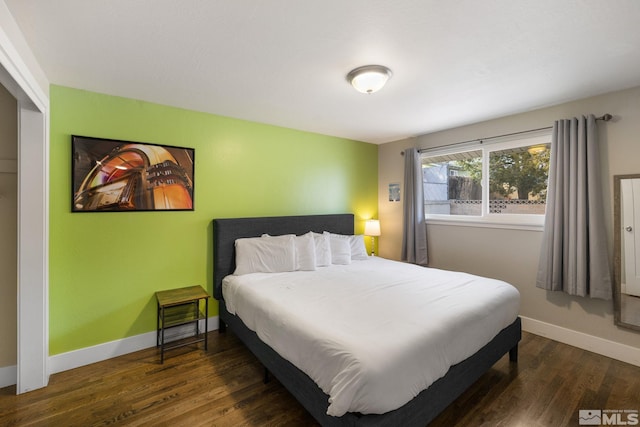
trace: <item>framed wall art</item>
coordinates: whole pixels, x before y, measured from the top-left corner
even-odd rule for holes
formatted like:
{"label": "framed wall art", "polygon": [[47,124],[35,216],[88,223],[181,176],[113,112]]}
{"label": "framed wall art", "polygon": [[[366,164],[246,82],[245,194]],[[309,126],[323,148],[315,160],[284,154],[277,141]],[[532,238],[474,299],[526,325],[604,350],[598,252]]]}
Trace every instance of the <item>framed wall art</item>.
{"label": "framed wall art", "polygon": [[187,210],[194,210],[194,181],[195,149],[189,148],[72,135],[72,212],[166,211]]}
{"label": "framed wall art", "polygon": [[390,183],[388,186],[389,195],[389,199],[387,199],[391,202],[399,202],[400,200],[400,184],[398,183]]}

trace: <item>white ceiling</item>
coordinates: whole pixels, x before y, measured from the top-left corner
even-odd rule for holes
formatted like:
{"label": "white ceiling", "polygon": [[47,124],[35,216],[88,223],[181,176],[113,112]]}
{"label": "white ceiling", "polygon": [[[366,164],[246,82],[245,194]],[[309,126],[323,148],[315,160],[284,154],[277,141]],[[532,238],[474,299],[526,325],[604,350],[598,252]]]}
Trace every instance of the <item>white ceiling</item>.
{"label": "white ceiling", "polygon": [[[268,0],[4,0],[51,83],[264,123],[376,143],[382,143],[640,85],[640,0]],[[382,64],[392,69],[394,76],[380,92],[368,96],[350,88],[344,76],[353,68],[368,64]]]}

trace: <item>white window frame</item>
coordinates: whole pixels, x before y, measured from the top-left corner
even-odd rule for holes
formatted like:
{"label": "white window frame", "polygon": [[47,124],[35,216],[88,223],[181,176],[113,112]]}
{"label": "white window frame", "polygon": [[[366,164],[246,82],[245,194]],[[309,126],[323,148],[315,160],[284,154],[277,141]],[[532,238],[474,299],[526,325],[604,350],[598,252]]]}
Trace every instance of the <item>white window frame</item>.
{"label": "white window frame", "polygon": [[499,228],[543,231],[545,214],[497,214],[489,212],[489,156],[491,152],[526,146],[530,146],[551,143],[551,128],[519,135],[515,135],[471,142],[467,144],[441,148],[422,150],[421,157],[432,157],[470,151],[482,151],[482,208],[480,216],[435,214],[425,214],[427,224]]}

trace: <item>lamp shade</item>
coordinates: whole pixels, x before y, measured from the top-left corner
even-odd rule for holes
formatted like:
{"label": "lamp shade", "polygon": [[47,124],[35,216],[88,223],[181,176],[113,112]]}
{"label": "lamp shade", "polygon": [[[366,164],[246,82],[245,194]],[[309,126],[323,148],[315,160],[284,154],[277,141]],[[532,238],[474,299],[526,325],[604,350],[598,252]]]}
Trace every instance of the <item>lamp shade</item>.
{"label": "lamp shade", "polygon": [[365,66],[359,67],[351,71],[347,75],[347,79],[354,88],[360,92],[370,94],[378,91],[384,86],[392,74],[388,68],[380,65],[367,65]]}
{"label": "lamp shade", "polygon": [[367,220],[365,224],[365,226],[364,235],[369,236],[380,236],[381,234],[380,228],[380,224],[379,220]]}

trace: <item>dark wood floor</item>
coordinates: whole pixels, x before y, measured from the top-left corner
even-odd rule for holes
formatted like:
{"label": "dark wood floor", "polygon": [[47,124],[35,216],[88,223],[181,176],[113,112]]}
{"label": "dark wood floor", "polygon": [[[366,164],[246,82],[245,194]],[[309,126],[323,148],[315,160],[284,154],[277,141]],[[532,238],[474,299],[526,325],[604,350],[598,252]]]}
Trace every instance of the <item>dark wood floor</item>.
{"label": "dark wood floor", "polygon": [[[263,368],[230,331],[222,335],[212,331],[207,354],[200,350],[178,349],[168,353],[164,364],[160,366],[157,350],[153,348],[53,375],[48,387],[18,396],[13,386],[0,389],[0,426],[105,426],[116,425],[139,426],[315,426],[315,422],[276,380],[263,384]],[[519,363],[511,364],[506,356],[441,414],[430,426],[578,426],[578,409],[640,409],[640,368],[524,332],[520,346]]]}

